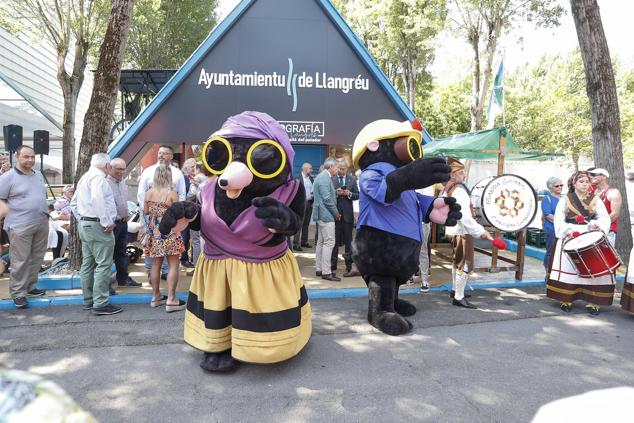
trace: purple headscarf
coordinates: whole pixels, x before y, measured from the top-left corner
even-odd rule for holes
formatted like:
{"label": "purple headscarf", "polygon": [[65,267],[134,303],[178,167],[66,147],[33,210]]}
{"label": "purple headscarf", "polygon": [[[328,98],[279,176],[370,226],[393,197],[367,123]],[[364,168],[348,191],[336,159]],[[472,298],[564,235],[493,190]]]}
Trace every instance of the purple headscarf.
{"label": "purple headscarf", "polygon": [[258,139],[269,139],[277,141],[281,145],[287,156],[287,163],[290,169],[289,176],[289,180],[292,179],[293,160],[295,153],[291,145],[288,135],[282,126],[276,120],[266,113],[253,111],[246,111],[237,115],[231,116],[225,121],[220,129],[212,134],[211,137],[218,136],[225,138],[233,138],[233,137]]}

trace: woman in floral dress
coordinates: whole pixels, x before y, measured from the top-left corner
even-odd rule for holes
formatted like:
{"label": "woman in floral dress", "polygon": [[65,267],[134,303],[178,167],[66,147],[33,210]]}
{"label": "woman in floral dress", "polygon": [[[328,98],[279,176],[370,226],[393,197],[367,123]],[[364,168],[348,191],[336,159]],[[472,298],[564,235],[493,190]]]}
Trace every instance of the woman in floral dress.
{"label": "woman in floral dress", "polygon": [[[156,168],[153,180],[152,188],[148,190],[145,196],[144,211],[147,238],[145,243],[144,254],[152,259],[150,278],[153,292],[153,298],[150,304],[152,308],[166,305],[166,311],[171,312],[183,310],[187,304],[183,300],[176,299],[175,292],[178,281],[179,263],[180,254],[185,250],[181,235],[176,233],[171,233],[167,236],[162,236],[159,230],[159,224],[164,213],[173,203],[178,201],[178,193],[172,189],[172,172],[166,165],[161,165]],[[168,296],[163,296],[160,291],[160,274],[162,262],[165,257],[168,259],[169,269],[167,280],[168,288]]]}

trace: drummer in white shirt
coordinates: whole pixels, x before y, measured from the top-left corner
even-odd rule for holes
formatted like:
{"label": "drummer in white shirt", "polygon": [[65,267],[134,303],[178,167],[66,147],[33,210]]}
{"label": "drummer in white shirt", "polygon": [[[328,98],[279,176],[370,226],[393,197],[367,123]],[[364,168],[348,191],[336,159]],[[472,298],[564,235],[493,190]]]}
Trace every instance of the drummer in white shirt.
{"label": "drummer in white shirt", "polygon": [[557,238],[555,251],[551,263],[550,274],[547,285],[547,297],[560,301],[560,308],[566,312],[571,312],[572,302],[576,300],[583,300],[587,302],[586,309],[590,314],[595,315],[599,314],[599,305],[612,305],[614,290],[614,276],[611,271],[605,275],[592,278],[583,278],[578,275],[578,271],[565,254],[562,247],[566,242],[579,235],[591,231],[600,231],[607,235],[610,225],[610,217],[602,201],[596,196],[590,192],[590,174],[585,171],[578,171],[573,174],[568,181],[568,194],[561,197],[555,211],[554,220],[555,235]]}
{"label": "drummer in white shirt", "polygon": [[473,237],[492,241],[493,237],[484,227],[475,221],[471,207],[470,195],[462,184],[466,179],[466,173],[464,165],[456,159],[449,157],[448,162],[452,169],[450,177],[441,195],[455,198],[463,211],[462,217],[455,226],[445,228],[445,235],[450,241],[453,249],[452,270],[452,290],[450,295],[453,299],[451,304],[461,307],[473,309],[477,308],[467,300],[464,290],[474,266],[474,252]]}

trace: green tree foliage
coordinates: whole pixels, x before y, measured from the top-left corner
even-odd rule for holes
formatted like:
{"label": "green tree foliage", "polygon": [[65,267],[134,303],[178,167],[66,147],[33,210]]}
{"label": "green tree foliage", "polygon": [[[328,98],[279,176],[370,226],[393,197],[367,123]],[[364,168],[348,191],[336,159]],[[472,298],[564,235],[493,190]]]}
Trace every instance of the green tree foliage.
{"label": "green tree foliage", "polygon": [[435,46],[434,42],[438,33],[444,28],[447,14],[446,0],[387,0],[380,2],[372,0],[341,0],[334,2],[336,6],[377,61],[394,86],[402,92],[410,107],[415,110],[416,94],[421,85],[429,84],[431,79],[426,67],[433,62]]}
{"label": "green tree foliage", "polygon": [[417,104],[416,114],[422,118],[425,128],[435,137],[468,132],[471,124],[469,111],[470,107],[470,101],[471,79],[466,76],[463,80],[450,83],[443,86],[436,86],[424,93],[419,93]]}
{"label": "green tree foliage", "polygon": [[625,169],[634,169],[634,69],[630,69],[626,71],[620,71],[616,67],[616,79],[620,110],[621,124],[621,134],[623,146],[624,160]]}
{"label": "green tree foliage", "polygon": [[521,146],[527,150],[563,153],[577,169],[580,156],[592,157],[592,135],[590,106],[586,92],[583,64],[578,50],[566,56],[544,56],[535,67],[519,70],[509,76],[505,85],[506,117],[507,126]]}
{"label": "green tree foliage", "polygon": [[499,38],[514,27],[520,22],[530,22],[538,26],[551,26],[559,24],[559,19],[563,13],[563,7],[559,5],[557,0],[452,0],[450,18],[456,32],[471,48],[473,56],[472,71],[471,131],[482,129],[484,107],[490,87],[492,73],[493,59],[497,52]]}
{"label": "green tree foliage", "polygon": [[206,37],[216,24],[217,18],[215,11],[219,0],[136,0],[135,4],[133,22],[130,33],[126,56],[126,61],[136,68],[143,69],[175,69],[180,67]]}

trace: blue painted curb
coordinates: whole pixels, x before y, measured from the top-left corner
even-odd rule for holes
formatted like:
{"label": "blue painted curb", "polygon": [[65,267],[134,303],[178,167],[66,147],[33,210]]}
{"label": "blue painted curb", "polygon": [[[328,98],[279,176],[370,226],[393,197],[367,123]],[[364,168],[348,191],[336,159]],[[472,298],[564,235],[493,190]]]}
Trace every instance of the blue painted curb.
{"label": "blue painted curb", "polygon": [[[308,297],[311,299],[329,299],[363,297],[367,297],[367,288],[343,288],[341,289],[323,289],[307,290]],[[34,308],[53,306],[72,305],[79,305],[83,304],[83,299],[81,295],[74,295],[70,296],[59,296],[32,298],[29,299],[29,307]],[[545,280],[532,280],[530,281],[484,281],[468,285],[475,289],[518,288],[529,287],[546,286]],[[110,302],[117,305],[128,304],[140,304],[144,303],[149,304],[153,294],[137,293],[130,293],[128,294],[119,294],[110,297]],[[13,301],[9,299],[0,300],[0,310],[11,310],[15,309]],[[446,283],[438,287],[431,288],[429,292],[447,292],[451,290],[451,283]],[[408,289],[401,289],[399,294],[416,294],[420,293],[420,287]],[[187,300],[188,293],[183,292],[176,294],[179,299]],[[624,276],[617,276],[617,281],[624,281]]]}
{"label": "blue painted curb", "polygon": [[[52,275],[44,274],[38,276],[38,280],[36,286],[36,288],[44,290],[60,290],[81,289],[81,278],[79,274],[69,275]],[[116,268],[114,264],[110,267],[112,273],[116,272]]]}
{"label": "blue painted curb", "polygon": [[[543,261],[546,253],[545,249],[541,249],[533,246],[525,245],[525,256],[527,256],[538,259]],[[517,252],[517,243],[516,241],[505,238],[505,241],[507,245],[507,250],[513,252]]]}

